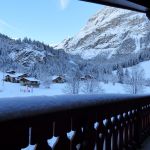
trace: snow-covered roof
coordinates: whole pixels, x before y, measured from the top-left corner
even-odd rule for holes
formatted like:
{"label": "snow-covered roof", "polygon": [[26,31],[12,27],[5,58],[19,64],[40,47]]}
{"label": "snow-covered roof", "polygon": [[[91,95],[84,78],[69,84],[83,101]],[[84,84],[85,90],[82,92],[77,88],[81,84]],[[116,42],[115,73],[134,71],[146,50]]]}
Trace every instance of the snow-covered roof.
{"label": "snow-covered roof", "polygon": [[54,75],[56,76],[52,76],[52,80],[54,80],[58,78],[58,77],[62,77],[60,76]]}
{"label": "snow-covered roof", "polygon": [[6,73],[9,72],[16,72],[13,70],[7,70]]}
{"label": "snow-covered roof", "polygon": [[35,78],[29,77],[24,78],[30,81],[35,81],[39,82],[40,81]]}
{"label": "snow-covered roof", "polygon": [[19,73],[11,74],[7,73],[9,74],[5,74],[10,76],[16,78],[20,76],[24,75],[24,73]]}

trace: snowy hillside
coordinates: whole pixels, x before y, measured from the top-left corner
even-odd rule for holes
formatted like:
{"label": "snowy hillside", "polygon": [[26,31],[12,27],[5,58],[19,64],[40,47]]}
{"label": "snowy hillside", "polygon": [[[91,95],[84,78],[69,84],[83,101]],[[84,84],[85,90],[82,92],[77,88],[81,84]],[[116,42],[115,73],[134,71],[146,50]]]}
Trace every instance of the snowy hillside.
{"label": "snowy hillside", "polygon": [[22,72],[30,74],[30,76],[35,77],[41,80],[42,79],[46,79],[48,76],[53,75],[66,74],[66,72],[70,69],[68,68],[73,68],[77,63],[78,65],[78,61],[82,61],[82,60],[80,56],[73,56],[67,53],[63,50],[61,49],[57,50],[41,42],[32,40],[27,38],[15,40],[8,37],[2,34],[0,34],[0,71],[14,70],[17,72]]}
{"label": "snowy hillside", "polygon": [[[0,73],[0,98],[9,97],[20,97],[37,96],[46,96],[61,95],[65,95],[69,93],[66,93],[66,89],[67,83],[59,84],[52,84],[51,83],[50,88],[46,88],[43,86],[42,86],[38,88],[28,88],[25,86],[21,86],[21,85],[17,83],[13,83],[5,82],[3,84],[2,78],[3,80],[3,73]],[[114,94],[122,94],[126,93],[126,92],[123,85],[119,83],[116,83],[115,85],[111,82],[110,82],[107,84],[103,82],[101,82],[100,85],[101,86],[103,90],[103,94],[109,94],[107,93]],[[145,73],[145,78],[150,78],[150,72],[148,68],[146,67],[150,65],[150,61],[145,62],[141,63],[141,65],[144,69]],[[79,94],[85,94],[87,93],[83,93],[82,88],[84,86],[84,82],[81,81],[80,85],[81,87]],[[146,87],[144,93],[150,93],[150,87]]]}
{"label": "snowy hillside", "polygon": [[[149,67],[150,65],[150,61],[143,61],[145,62],[141,62],[138,66],[142,67],[144,71],[144,75],[146,79],[150,79],[150,71]],[[129,69],[133,68],[134,67],[129,67]]]}
{"label": "snowy hillside", "polygon": [[82,28],[80,32],[73,37],[69,39],[66,39],[61,43],[54,48],[60,48],[65,49],[65,51],[70,53],[73,54],[79,54],[84,58],[86,59],[94,57],[98,55],[99,54],[104,54],[109,58],[113,55],[120,54],[124,54],[137,53],[137,52],[145,49],[150,48],[150,45],[148,41],[149,39],[150,31],[149,33],[150,26],[149,22],[145,14],[135,12],[127,10],[120,9],[109,7],[105,7],[96,14],[89,19],[86,25]]}

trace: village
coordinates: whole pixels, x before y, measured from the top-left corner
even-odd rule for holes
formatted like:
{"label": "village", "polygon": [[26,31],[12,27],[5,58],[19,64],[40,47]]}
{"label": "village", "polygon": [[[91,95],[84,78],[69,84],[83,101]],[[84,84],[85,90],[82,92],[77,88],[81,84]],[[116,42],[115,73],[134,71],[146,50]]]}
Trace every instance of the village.
{"label": "village", "polygon": [[[37,88],[39,87],[41,83],[40,80],[37,79],[33,77],[30,77],[30,75],[26,73],[17,73],[13,70],[9,71],[8,70],[4,76],[3,81],[13,83],[18,83],[22,86],[25,86],[30,87]],[[54,83],[65,83],[66,81],[64,77],[62,76],[58,76],[54,75],[56,76],[52,76],[51,82]]]}
{"label": "village", "polygon": [[[26,73],[19,73],[13,70],[8,71],[4,72],[6,73],[0,72],[0,94],[1,98],[16,97],[38,96],[50,96],[72,94],[71,92],[70,81],[67,75],[54,75],[49,77],[50,83],[48,83],[48,86],[42,83],[44,82]],[[128,93],[125,89],[124,85],[120,83],[106,82],[100,82],[100,87],[102,88],[103,92],[107,94],[116,93],[124,94]],[[94,78],[93,77],[92,75],[87,74],[85,75],[80,76],[80,82],[79,93],[77,94],[87,94],[85,86],[89,86],[88,82],[87,81]],[[150,62],[148,61],[141,64],[141,67],[144,68],[145,72],[145,78],[149,78],[150,71],[147,66],[149,66]],[[144,89],[144,93],[149,93],[150,89],[150,87],[145,85]],[[96,83],[95,87],[99,90],[99,88]]]}
{"label": "village", "polygon": [[6,82],[15,83],[21,83],[19,84],[23,86],[34,87],[39,87],[40,85],[40,81],[34,78],[31,78],[28,74],[24,73],[16,73],[16,72],[12,70],[13,71],[7,71],[5,77],[4,75],[4,79],[2,79]]}
{"label": "village", "polygon": [[[49,81],[47,83],[47,79],[46,81],[43,81],[37,78],[32,76],[29,74],[24,72],[24,73],[17,72],[14,70],[9,70],[5,72],[0,72],[0,96],[3,97],[15,97],[34,96],[42,96],[40,95],[47,96],[60,95],[69,94],[70,88],[68,90],[69,79],[67,75],[54,75],[49,77]],[[89,75],[85,75],[80,77],[80,81],[84,83],[84,81],[92,78],[93,77]],[[46,84],[44,83],[46,82]]]}
{"label": "village", "polygon": [[[3,81],[13,83],[18,83],[22,86],[33,87],[33,88],[37,88],[39,87],[41,83],[40,84],[40,80],[36,79],[37,78],[31,77],[26,73],[17,73],[13,70],[9,71],[7,71],[4,77]],[[66,76],[56,75],[54,76],[52,76],[51,81],[53,83],[64,83],[68,80],[64,77]],[[79,79],[82,81],[90,79],[92,79],[92,76],[88,75],[84,75],[86,76],[83,76]]]}

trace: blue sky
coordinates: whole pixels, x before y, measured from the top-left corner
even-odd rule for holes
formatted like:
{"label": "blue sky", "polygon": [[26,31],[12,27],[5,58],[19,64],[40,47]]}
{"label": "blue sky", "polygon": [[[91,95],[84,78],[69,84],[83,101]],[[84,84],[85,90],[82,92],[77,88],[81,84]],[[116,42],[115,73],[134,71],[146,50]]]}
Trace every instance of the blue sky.
{"label": "blue sky", "polygon": [[89,18],[104,6],[83,2],[76,0],[0,0],[0,33],[2,33],[7,35],[13,38],[18,38],[29,37],[29,38],[37,40],[42,41],[48,44],[56,44],[60,42],[64,39],[71,36],[75,35],[85,24]]}

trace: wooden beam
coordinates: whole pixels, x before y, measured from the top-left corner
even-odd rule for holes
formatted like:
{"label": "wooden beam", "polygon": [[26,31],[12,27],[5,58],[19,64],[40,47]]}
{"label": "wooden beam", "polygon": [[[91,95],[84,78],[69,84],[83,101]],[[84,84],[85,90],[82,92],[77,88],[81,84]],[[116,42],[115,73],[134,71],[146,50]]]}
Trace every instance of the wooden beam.
{"label": "wooden beam", "polygon": [[127,0],[80,0],[83,1],[94,3],[105,5],[106,5],[119,8],[127,9],[131,10],[145,13],[148,12],[149,8],[150,8],[150,4],[145,0],[129,0],[131,1]]}

